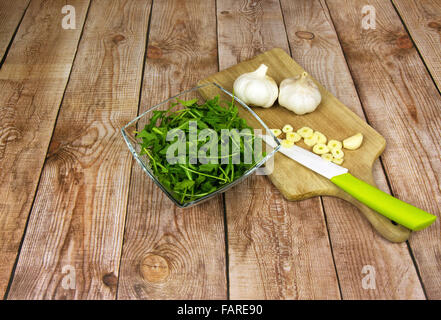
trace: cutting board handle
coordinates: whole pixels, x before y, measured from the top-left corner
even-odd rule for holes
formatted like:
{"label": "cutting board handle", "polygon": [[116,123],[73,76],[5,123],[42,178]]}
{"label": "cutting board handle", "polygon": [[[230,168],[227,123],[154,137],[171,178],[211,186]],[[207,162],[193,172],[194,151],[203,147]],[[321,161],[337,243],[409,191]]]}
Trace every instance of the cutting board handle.
{"label": "cutting board handle", "polygon": [[[406,241],[409,237],[412,231],[400,225],[394,223],[390,220],[382,215],[371,209],[367,206],[349,195],[343,191],[337,195],[337,197],[341,198],[355,205],[365,217],[371,224],[376,231],[389,241],[398,243]],[[363,179],[370,184],[374,186],[376,185],[373,178],[372,173]]]}
{"label": "cutting board handle", "polygon": [[390,220],[374,211],[362,203],[354,199],[349,202],[353,203],[367,219],[376,230],[380,234],[389,241],[398,243],[406,241],[409,237],[411,233],[410,230],[400,225],[394,223]]}

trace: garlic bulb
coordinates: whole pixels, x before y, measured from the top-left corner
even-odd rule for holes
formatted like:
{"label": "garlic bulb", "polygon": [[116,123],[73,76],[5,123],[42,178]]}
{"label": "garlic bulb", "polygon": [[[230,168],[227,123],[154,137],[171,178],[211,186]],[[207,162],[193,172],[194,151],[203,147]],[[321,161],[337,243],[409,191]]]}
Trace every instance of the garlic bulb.
{"label": "garlic bulb", "polygon": [[294,78],[289,78],[284,80],[280,83],[280,87],[278,101],[280,105],[290,110],[299,115],[300,115],[314,111],[321,102],[321,94],[316,84],[309,78],[307,73],[303,72],[301,75]]}
{"label": "garlic bulb", "polygon": [[266,75],[268,67],[262,63],[254,72],[246,73],[239,76],[235,81],[233,87],[235,95],[246,104],[254,106],[258,106],[268,108],[272,106],[277,98],[278,94],[278,88],[276,82],[270,77]]}

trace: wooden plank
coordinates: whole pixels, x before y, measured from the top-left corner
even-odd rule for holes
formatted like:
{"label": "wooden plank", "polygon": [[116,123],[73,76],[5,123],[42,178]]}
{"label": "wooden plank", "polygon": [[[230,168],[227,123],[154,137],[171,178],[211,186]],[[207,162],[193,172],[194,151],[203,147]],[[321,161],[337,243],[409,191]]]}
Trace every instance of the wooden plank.
{"label": "wooden plank", "polygon": [[[341,290],[343,299],[412,299],[425,298],[414,266],[405,243],[399,244],[394,244],[384,240],[381,236],[372,230],[372,226],[358,214],[357,209],[349,203],[336,198],[324,197],[323,201]],[[362,119],[365,118],[358,96],[325,4],[324,5],[318,0],[300,0],[295,2],[282,0],[281,4],[285,21],[288,38],[293,58],[303,66],[313,76]],[[361,279],[365,276],[361,271],[365,265],[373,266],[376,271],[376,290],[367,290],[363,288]],[[389,192],[383,170],[378,162],[374,169],[379,187],[387,192]]]}
{"label": "wooden plank", "polygon": [[[265,176],[254,176],[225,194],[228,229],[230,291],[231,299],[339,299],[340,295],[320,199],[316,198],[300,202],[287,202]],[[218,1],[218,24],[219,58],[220,70],[274,47],[279,47],[289,52],[279,1],[230,1]]]}
{"label": "wooden plank", "polygon": [[[440,177],[441,169],[439,143],[439,137],[441,130],[441,102],[438,92],[391,3],[386,1],[340,1],[328,0],[327,3],[339,37],[365,112],[370,123],[384,135],[388,144],[382,158],[393,193],[397,197],[436,215],[440,216],[441,202]],[[409,241],[419,269],[428,299],[441,299],[441,265],[440,218],[431,227],[413,234]],[[364,5],[372,5],[376,10],[376,30],[361,30],[361,10]]]}
{"label": "wooden plank", "polygon": [[[135,163],[132,173],[125,237],[118,294],[118,299],[225,299],[227,295],[225,268],[224,214],[221,195],[198,206],[187,209],[178,209]],[[153,5],[148,50],[141,101],[141,112],[163,100],[195,85],[198,79],[217,71],[217,58],[215,1],[174,1],[154,1]]]}
{"label": "wooden plank", "polygon": [[[71,76],[60,111],[29,222],[23,245],[8,298],[13,299],[115,299],[116,293],[131,166],[131,157],[120,133],[120,128],[135,116],[137,111],[151,1],[121,0],[109,2],[105,0],[96,0],[91,4]],[[75,273],[74,289],[65,286],[66,279]]]}
{"label": "wooden plank", "polygon": [[12,40],[13,36],[16,31],[21,20],[28,5],[30,0],[18,0],[14,1],[6,0],[1,0],[0,3],[0,61],[2,61],[9,45]]}
{"label": "wooden plank", "polygon": [[88,0],[75,0],[70,3],[76,7],[77,30],[65,30],[60,27],[60,15],[62,4],[58,1],[44,1],[34,0],[29,6],[0,72],[0,271],[0,294],[4,294],[11,273],[34,196],[41,170],[47,150],[58,110],[69,75],[88,6]]}
{"label": "wooden plank", "polygon": [[436,84],[439,90],[441,90],[441,9],[441,2],[437,0],[411,1],[412,0],[393,0],[394,5],[405,24],[424,61]]}

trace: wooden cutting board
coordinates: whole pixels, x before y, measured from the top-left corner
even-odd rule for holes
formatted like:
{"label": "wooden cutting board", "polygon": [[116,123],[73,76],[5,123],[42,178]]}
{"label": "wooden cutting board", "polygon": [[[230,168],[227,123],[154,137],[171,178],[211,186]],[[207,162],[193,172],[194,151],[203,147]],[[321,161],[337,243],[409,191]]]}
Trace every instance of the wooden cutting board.
{"label": "wooden cutting board", "polygon": [[[352,151],[344,149],[345,155],[344,167],[348,168],[353,175],[375,186],[372,171],[373,164],[385,148],[385,139],[377,132],[348,108],[314,79],[322,95],[322,102],[316,110],[309,114],[300,116],[276,104],[272,107],[267,109],[256,107],[252,108],[270,128],[281,128],[286,124],[292,125],[295,130],[304,126],[308,126],[325,134],[328,139],[335,139],[341,141],[354,134],[360,132],[364,135],[364,140],[362,145],[358,150]],[[387,239],[394,242],[403,242],[410,236],[410,230],[394,224],[388,219],[368,208],[337,187],[327,179],[306,168],[278,152],[274,160],[274,171],[269,177],[272,182],[287,200],[295,201],[317,196],[334,196],[353,203],[368,220],[377,231]],[[262,63],[268,66],[268,75],[275,79],[278,84],[284,79],[301,74],[305,70],[298,64],[282,49],[276,48],[259,55],[252,59],[238,64],[201,80],[198,84],[214,82],[232,92],[234,80],[241,74],[253,71]],[[302,142],[296,144],[309,150],[312,150]]]}

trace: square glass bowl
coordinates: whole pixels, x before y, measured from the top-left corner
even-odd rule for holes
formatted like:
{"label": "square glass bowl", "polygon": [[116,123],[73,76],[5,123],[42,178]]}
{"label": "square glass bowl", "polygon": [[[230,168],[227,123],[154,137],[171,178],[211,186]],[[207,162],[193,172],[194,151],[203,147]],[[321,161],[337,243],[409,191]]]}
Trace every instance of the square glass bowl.
{"label": "square glass bowl", "polygon": [[[144,171],[162,190],[177,206],[182,208],[192,206],[208,199],[220,193],[224,192],[233,186],[239,183],[252,174],[263,164],[274,155],[280,147],[278,139],[273,135],[271,131],[253,110],[240,100],[216,83],[207,83],[185,91],[162,102],[150,108],[124,126],[121,131],[125,141],[130,151],[138,163]],[[177,194],[170,190],[158,180],[150,166],[150,159],[145,155],[141,155],[141,148],[140,143],[142,139],[136,137],[136,132],[142,130],[152,117],[155,110],[168,110],[177,99],[185,101],[194,99],[198,99],[198,104],[202,104],[207,100],[214,98],[215,96],[219,96],[219,101],[224,101],[233,102],[238,109],[238,115],[242,118],[246,120],[247,124],[257,132],[269,135],[274,139],[277,147],[274,148],[262,142],[262,148],[266,153],[264,157],[245,172],[241,176],[217,189],[195,200],[187,202],[181,202]],[[177,105],[172,109],[175,111],[185,108],[181,105]]]}

